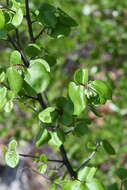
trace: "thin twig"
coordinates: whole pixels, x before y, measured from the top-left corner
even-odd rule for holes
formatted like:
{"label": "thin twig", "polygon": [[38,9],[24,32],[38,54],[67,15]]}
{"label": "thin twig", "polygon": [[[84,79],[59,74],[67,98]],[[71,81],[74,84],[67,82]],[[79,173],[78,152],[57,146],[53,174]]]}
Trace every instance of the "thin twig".
{"label": "thin twig", "polygon": [[29,0],[25,0],[26,14],[26,18],[29,32],[30,38],[31,41],[34,42],[35,42],[33,32],[31,19],[30,14],[29,4]]}
{"label": "thin twig", "polygon": [[19,51],[20,53],[25,66],[28,67],[29,66],[29,62],[28,61],[24,55],[22,51],[17,45],[17,43],[16,45],[13,39],[12,39],[10,35],[8,35],[8,40],[14,48],[15,49]]}
{"label": "thin twig", "polygon": [[[18,154],[23,157],[27,157],[35,159],[39,159],[39,156],[35,156],[30,154],[20,154],[22,153]],[[63,160],[51,159],[46,160],[49,162],[54,162],[63,163]]]}
{"label": "thin twig", "polygon": [[45,102],[44,102],[41,94],[38,94],[37,97],[39,102],[43,109],[47,108],[46,107],[46,106]]}
{"label": "thin twig", "polygon": [[45,26],[34,39],[35,39],[35,41],[42,35],[45,30]]}
{"label": "thin twig", "polygon": [[89,156],[86,160],[85,159],[83,163],[77,170],[77,172],[88,164],[94,156],[98,150],[99,146],[100,148],[100,143],[98,141],[95,149]]}

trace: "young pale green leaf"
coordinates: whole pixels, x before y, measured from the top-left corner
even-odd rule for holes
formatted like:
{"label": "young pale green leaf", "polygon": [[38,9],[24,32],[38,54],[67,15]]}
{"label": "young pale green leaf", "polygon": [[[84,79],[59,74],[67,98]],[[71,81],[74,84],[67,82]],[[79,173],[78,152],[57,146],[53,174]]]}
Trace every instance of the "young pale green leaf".
{"label": "young pale green leaf", "polygon": [[90,182],[86,183],[87,186],[89,190],[105,190],[105,189],[99,180],[95,178],[93,178]]}
{"label": "young pale green leaf", "polygon": [[17,147],[17,141],[13,139],[9,144],[8,147],[9,152],[10,151],[14,151]]}
{"label": "young pale green leaf", "polygon": [[39,114],[39,118],[42,122],[47,123],[52,123],[54,118],[54,113],[53,112],[55,111],[55,107],[49,107],[47,108],[41,112]]}
{"label": "young pale green leaf", "polygon": [[18,9],[21,7],[21,3],[16,0],[11,0],[12,4],[13,4],[12,9],[16,11]]}
{"label": "young pale green leaf", "polygon": [[62,190],[89,190],[87,186],[86,187],[85,183],[81,183],[81,182],[76,180],[72,181],[71,180],[69,181],[63,181],[62,184]]}
{"label": "young pale green leaf", "polygon": [[4,81],[6,77],[5,71],[4,73],[3,71],[0,75],[0,82],[4,82]]}
{"label": "young pale green leaf", "polygon": [[112,146],[107,140],[104,140],[102,141],[103,147],[108,154],[112,155],[116,154],[115,150]]}
{"label": "young pale green leaf", "polygon": [[38,93],[40,93],[44,91],[48,86],[50,82],[50,77],[49,73],[41,63],[37,62],[36,62],[32,64],[31,64],[29,68],[28,67],[27,72],[25,76],[25,81]]}
{"label": "young pale green leaf", "polygon": [[81,181],[91,181],[95,174],[97,170],[97,168],[93,167],[84,167],[83,169],[79,170],[78,175],[78,179]]}
{"label": "young pale green leaf", "polygon": [[49,142],[47,143],[51,146],[60,148],[59,147],[64,143],[65,138],[63,133],[58,130],[55,131],[50,133],[51,134],[51,138]]}
{"label": "young pale green leaf", "polygon": [[46,172],[47,168],[47,164],[40,164],[38,168],[38,171],[42,174],[44,174]]}
{"label": "young pale green leaf", "polygon": [[12,111],[13,107],[14,106],[12,101],[8,101],[5,105],[4,109],[6,113],[7,112],[8,113]]}
{"label": "young pale green leaf", "polygon": [[25,49],[25,51],[28,56],[33,58],[37,56],[41,53],[41,49],[37,44],[33,43],[29,44],[28,45]]}
{"label": "young pale green leaf", "polygon": [[19,51],[15,50],[11,53],[10,58],[10,64],[12,65],[16,65],[21,64],[21,55]]}
{"label": "young pale green leaf", "polygon": [[39,147],[48,142],[50,138],[50,134],[49,133],[46,129],[41,127],[39,131],[36,139],[36,143],[35,143],[37,147]]}
{"label": "young pale green leaf", "polygon": [[0,10],[0,29],[3,29],[5,25],[5,18],[2,10]]}
{"label": "young pale green leaf", "polygon": [[36,63],[37,62],[43,64],[41,65],[45,65],[44,66],[48,73],[49,71],[50,73],[50,67],[48,63],[48,62],[43,59],[33,59],[35,60],[31,60],[30,63],[31,64]]}
{"label": "young pale green leaf", "polygon": [[50,184],[50,190],[57,190],[57,188],[56,184]]}
{"label": "young pale green leaf", "polygon": [[19,154],[17,152],[13,151],[7,151],[5,155],[5,160],[8,166],[12,167],[13,168],[17,166],[19,162]]}
{"label": "young pale green leaf", "polygon": [[40,155],[39,160],[41,162],[47,162],[48,160],[47,156],[45,154],[41,154],[43,155]]}
{"label": "young pale green leaf", "polygon": [[74,81],[78,84],[86,84],[88,81],[88,69],[79,69],[75,71],[74,76]]}
{"label": "young pale green leaf", "polygon": [[21,8],[19,8],[14,16],[12,20],[12,24],[16,27],[17,27],[22,23],[23,17],[23,13]]}
{"label": "young pale green leaf", "polygon": [[84,91],[84,86],[79,85],[78,87],[74,82],[70,82],[69,84],[69,88],[68,90],[69,96],[74,105],[74,115],[80,115],[85,108],[86,106],[86,100],[87,102],[86,97]]}
{"label": "young pale green leaf", "polygon": [[54,28],[57,22],[57,18],[55,14],[56,12],[56,8],[53,6],[47,3],[43,3],[43,5],[42,3],[39,9],[39,13],[38,18],[41,23],[46,27],[50,27]]}
{"label": "young pale green leaf", "polygon": [[7,69],[7,77],[9,84],[10,87],[12,91],[15,91],[13,92],[18,93],[22,88],[23,83],[23,79],[19,73],[17,72],[15,68],[11,67]]}

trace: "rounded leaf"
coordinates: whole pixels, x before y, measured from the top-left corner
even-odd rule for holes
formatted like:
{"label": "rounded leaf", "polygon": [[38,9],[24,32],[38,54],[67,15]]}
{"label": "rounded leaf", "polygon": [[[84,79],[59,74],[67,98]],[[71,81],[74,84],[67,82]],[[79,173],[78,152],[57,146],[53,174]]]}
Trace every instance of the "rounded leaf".
{"label": "rounded leaf", "polygon": [[113,155],[116,153],[114,148],[112,146],[107,140],[103,140],[103,142],[102,140],[103,146],[105,150],[108,154]]}
{"label": "rounded leaf", "polygon": [[54,114],[53,113],[55,109],[54,107],[49,107],[47,108],[41,112],[39,114],[39,118],[42,122],[47,123],[52,123],[54,118]]}
{"label": "rounded leaf", "polygon": [[21,64],[21,55],[19,51],[15,50],[11,53],[10,60],[10,64],[13,65]]}
{"label": "rounded leaf", "polygon": [[17,141],[13,139],[9,144],[8,147],[9,151],[14,151],[17,147]]}
{"label": "rounded leaf", "polygon": [[41,127],[39,131],[36,139],[36,143],[35,143],[37,147],[39,147],[46,143],[46,141],[47,143],[50,138],[50,135],[48,131],[44,128]]}
{"label": "rounded leaf", "polygon": [[14,16],[12,20],[12,24],[16,27],[17,27],[22,23],[23,17],[23,13],[21,8],[19,8]]}
{"label": "rounded leaf", "polygon": [[30,57],[34,57],[38,56],[41,52],[41,48],[36,44],[32,43],[30,44],[28,44],[28,45],[25,49],[26,54]]}
{"label": "rounded leaf", "polygon": [[79,86],[74,83],[75,82],[70,82],[69,84],[69,88],[68,90],[69,96],[74,105],[74,115],[80,115],[85,108],[86,106],[86,101],[87,103],[86,97],[84,91],[84,86],[79,85]]}
{"label": "rounded leaf", "polygon": [[19,154],[17,152],[13,151],[7,151],[5,155],[5,160],[8,166],[12,167],[13,168],[14,168],[18,165],[19,161]]}
{"label": "rounded leaf", "polygon": [[50,77],[49,73],[41,63],[37,62],[34,63],[33,62],[27,70],[27,72],[25,76],[25,81],[38,93],[40,93],[44,91],[48,86],[50,82]]}
{"label": "rounded leaf", "polygon": [[74,76],[74,81],[78,84],[86,84],[88,81],[88,69],[79,69],[75,71]]}
{"label": "rounded leaf", "polygon": [[87,186],[83,183],[81,183],[81,182],[76,180],[74,181],[70,181],[72,180],[68,181],[63,181],[62,184],[62,190],[89,190]]}
{"label": "rounded leaf", "polygon": [[10,88],[16,93],[17,93],[21,90],[23,83],[23,79],[19,73],[17,72],[15,68],[11,67],[9,69],[8,67],[7,73],[7,77],[9,84]]}

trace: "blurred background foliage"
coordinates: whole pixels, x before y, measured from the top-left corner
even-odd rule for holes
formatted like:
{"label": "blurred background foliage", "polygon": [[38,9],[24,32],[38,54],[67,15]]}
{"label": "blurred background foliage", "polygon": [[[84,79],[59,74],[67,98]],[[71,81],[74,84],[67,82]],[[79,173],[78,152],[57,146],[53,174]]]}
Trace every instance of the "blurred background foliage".
{"label": "blurred background foliage", "polygon": [[[82,67],[89,68],[90,72],[90,79],[101,79],[109,81],[111,83],[113,90],[113,98],[112,102],[109,101],[106,105],[99,108],[99,112],[104,116],[102,118],[98,118],[90,112],[85,116],[91,118],[92,121],[88,128],[89,128],[83,137],[74,137],[69,133],[66,143],[66,147],[69,157],[74,160],[74,165],[77,166],[78,162],[82,162],[92,151],[90,147],[95,144],[96,140],[100,138],[105,138],[109,140],[116,150],[117,154],[114,156],[110,156],[105,153],[104,150],[100,150],[92,160],[89,165],[94,165],[101,169],[97,172],[97,176],[102,179],[103,183],[107,185],[107,190],[114,189],[118,189],[117,185],[120,181],[115,170],[121,167],[127,169],[127,140],[126,136],[127,132],[127,85],[126,81],[127,69],[127,1],[125,0],[67,0],[46,0],[50,3],[61,8],[71,16],[77,20],[78,26],[72,30],[70,36],[58,39],[53,39],[45,34],[38,40],[38,44],[57,57],[57,65],[52,69],[54,70],[51,84],[46,94],[51,102],[60,95],[67,95],[67,84],[72,79],[72,75],[76,69]],[[30,141],[34,142],[33,139],[38,130],[38,122],[36,118],[36,113],[34,113],[31,107],[27,107],[27,103],[25,104],[15,105],[14,111],[8,114],[1,111],[0,114],[0,137],[6,144],[13,135],[18,140]],[[5,69],[8,66],[11,49],[5,41],[1,40],[0,43],[0,62],[2,70],[4,65]],[[31,9],[36,10],[38,4],[46,1],[42,0],[31,0],[30,3]],[[25,46],[25,39],[26,27],[22,25],[20,28],[21,34],[20,34]],[[36,34],[39,32],[40,28],[34,24]],[[26,108],[28,112],[26,113]]]}

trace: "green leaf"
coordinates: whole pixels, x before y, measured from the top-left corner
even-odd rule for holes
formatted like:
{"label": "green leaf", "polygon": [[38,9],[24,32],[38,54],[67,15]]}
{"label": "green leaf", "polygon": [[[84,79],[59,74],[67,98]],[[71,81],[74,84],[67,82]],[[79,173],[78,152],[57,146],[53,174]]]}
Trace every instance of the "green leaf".
{"label": "green leaf", "polygon": [[39,9],[39,15],[38,17],[40,22],[46,27],[52,27],[52,28],[56,25],[57,21],[57,18],[55,14],[56,12],[56,8],[53,6],[47,3],[43,3]]}
{"label": "green leaf", "polygon": [[84,167],[83,169],[79,170],[78,175],[78,179],[82,181],[91,181],[95,174],[97,170],[97,168],[93,167]]}
{"label": "green leaf", "polygon": [[37,62],[43,64],[41,65],[45,65],[44,66],[48,73],[49,71],[50,73],[50,67],[48,63],[48,62],[43,59],[34,59],[36,60],[32,60],[31,59],[30,64],[37,63]]}
{"label": "green leaf", "polygon": [[40,164],[38,168],[38,171],[42,174],[44,174],[46,172],[47,168],[47,164]]}
{"label": "green leaf", "polygon": [[60,23],[57,23],[55,27],[55,28],[52,29],[50,36],[54,38],[60,38],[66,36],[68,36],[71,30],[70,27],[67,26]]}
{"label": "green leaf", "polygon": [[21,3],[19,2],[16,1],[18,0],[11,0],[12,4],[13,4],[12,9],[15,10],[19,9],[21,7]]}
{"label": "green leaf", "polygon": [[7,31],[4,29],[0,29],[0,39],[3,38],[5,38],[7,35]]}
{"label": "green leaf", "polygon": [[63,181],[62,184],[62,190],[89,190],[85,184],[80,182],[81,181],[74,180],[76,181],[70,181],[72,180],[68,181]]}
{"label": "green leaf", "polygon": [[52,123],[54,118],[54,115],[55,107],[49,107],[47,108],[41,112],[39,114],[39,118],[42,122],[47,123]]}
{"label": "green leaf", "polygon": [[87,186],[89,190],[105,190],[105,189],[98,179],[95,178],[90,181],[91,182],[86,183]]}
{"label": "green leaf", "polygon": [[72,124],[73,122],[73,116],[65,112],[63,112],[60,117],[59,120],[59,122],[63,125],[68,126]]}
{"label": "green leaf", "polygon": [[32,63],[28,69],[27,70],[27,74],[25,76],[25,81],[38,93],[40,93],[44,91],[48,86],[50,82],[50,77],[49,72],[47,72],[44,66],[45,65],[40,64],[42,63],[37,62],[36,63]]}
{"label": "green leaf", "polygon": [[14,151],[17,147],[17,141],[13,139],[9,144],[8,147],[9,151]]}
{"label": "green leaf", "polygon": [[112,99],[112,91],[108,84],[105,82],[100,80],[96,80],[91,83],[91,87],[96,91],[98,92],[96,93],[100,93],[98,94],[107,100],[108,99]]}
{"label": "green leaf", "polygon": [[76,123],[73,133],[73,135],[78,136],[76,137],[80,137],[83,136],[87,134],[89,130],[85,121],[81,121],[77,123]]}
{"label": "green leaf", "polygon": [[108,154],[112,155],[116,154],[115,150],[112,146],[107,140],[103,140],[103,142],[102,140],[103,146],[105,150]]}
{"label": "green leaf", "polygon": [[12,111],[13,107],[13,102],[12,101],[8,101],[5,105],[4,109],[6,113],[7,112],[8,113]]}
{"label": "green leaf", "polygon": [[39,131],[36,139],[36,143],[35,143],[37,147],[39,147],[48,142],[50,138],[50,134],[49,133],[46,129],[41,127]]}
{"label": "green leaf", "polygon": [[21,8],[19,8],[14,16],[12,20],[12,24],[16,27],[17,27],[22,23],[23,17],[23,13]]}
{"label": "green leaf", "polygon": [[22,88],[23,83],[23,79],[19,73],[17,72],[15,68],[11,67],[7,69],[7,80],[8,78],[9,85],[13,92],[14,91],[16,93],[18,93]]}
{"label": "green leaf", "polygon": [[117,168],[115,172],[118,177],[122,180],[125,180],[123,179],[127,178],[127,169],[123,168],[118,168],[118,170]]}
{"label": "green leaf", "polygon": [[69,91],[68,89],[69,96],[72,101],[74,105],[74,115],[80,115],[85,108],[86,106],[86,100],[87,102],[86,97],[84,91],[84,86],[79,85],[78,87],[74,82],[70,82],[69,85]]}
{"label": "green leaf", "polygon": [[58,18],[59,22],[63,24],[63,25],[70,26],[70,27],[77,26],[78,25],[75,20],[62,10],[60,8],[56,9],[58,10],[59,16]]}
{"label": "green leaf", "polygon": [[72,124],[73,120],[73,116],[72,116],[74,111],[74,107],[72,102],[71,100],[64,97],[61,97],[57,99],[56,102],[60,115],[59,122],[63,125],[67,126]]}
{"label": "green leaf", "polygon": [[3,29],[5,25],[5,18],[2,10],[0,10],[0,29]]}
{"label": "green leaf", "polygon": [[0,88],[0,109],[2,109],[4,105],[5,105],[7,101],[6,97],[7,93],[7,89],[5,87],[1,87],[3,88]]}
{"label": "green leaf", "polygon": [[57,147],[59,148],[64,142],[65,138],[63,133],[58,130],[55,131],[50,133],[51,134],[51,138],[49,142],[47,143],[52,146]]}
{"label": "green leaf", "polygon": [[53,66],[57,63],[56,56],[47,54],[47,55],[44,56],[44,58],[48,63],[51,67]]}
{"label": "green leaf", "polygon": [[30,57],[34,57],[38,56],[41,52],[41,48],[36,44],[34,43],[30,43],[32,44],[28,44],[28,45],[25,49],[26,54]]}
{"label": "green leaf", "polygon": [[13,151],[7,151],[5,155],[5,160],[8,166],[12,167],[13,168],[17,166],[19,162],[19,154],[17,152]]}
{"label": "green leaf", "polygon": [[19,51],[15,50],[11,53],[10,60],[10,64],[13,65],[21,64],[21,55]]}
{"label": "green leaf", "polygon": [[0,82],[4,82],[4,81],[6,77],[5,72],[2,72],[0,75]]}
{"label": "green leaf", "polygon": [[[106,190],[119,190],[118,185],[117,183],[114,183],[106,187]],[[125,187],[125,189],[126,189],[126,188]]]}
{"label": "green leaf", "polygon": [[74,76],[74,81],[78,84],[86,84],[88,81],[88,69],[79,69],[75,71]]}
{"label": "green leaf", "polygon": [[48,160],[47,156],[45,154],[41,154],[43,155],[40,155],[39,160],[41,162],[47,162]]}

